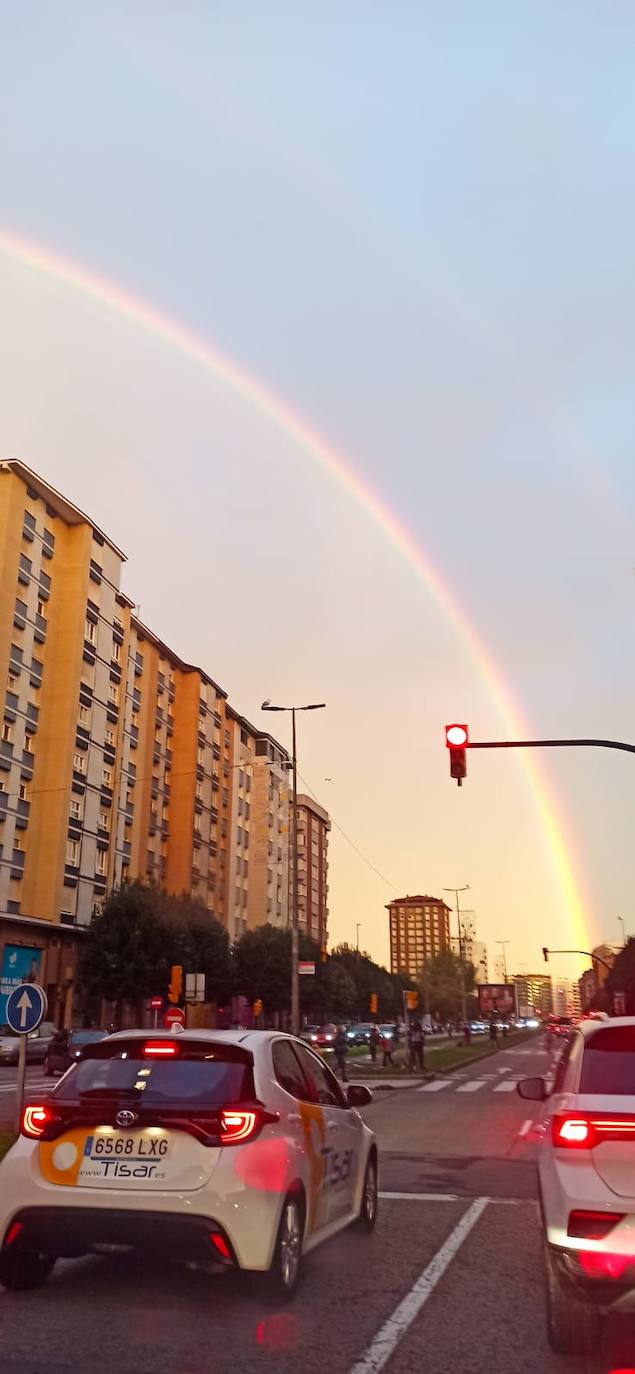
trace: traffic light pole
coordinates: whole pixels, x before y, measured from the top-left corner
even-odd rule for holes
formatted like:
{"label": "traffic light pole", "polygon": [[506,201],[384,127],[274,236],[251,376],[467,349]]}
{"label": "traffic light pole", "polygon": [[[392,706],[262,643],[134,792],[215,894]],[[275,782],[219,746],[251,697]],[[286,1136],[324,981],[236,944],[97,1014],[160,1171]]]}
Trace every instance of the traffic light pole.
{"label": "traffic light pole", "polygon": [[582,738],[578,739],[551,739],[500,741],[484,741],[478,742],[470,740],[465,741],[463,748],[468,749],[480,749],[550,747],[602,747],[635,753],[635,745],[613,740],[590,738]]}
{"label": "traffic light pole", "polygon": [[611,968],[607,962],[603,959],[589,951],[576,949],[574,950],[553,950],[543,946],[543,957],[547,963],[551,954],[578,954],[587,957],[593,962],[601,963],[606,969],[608,974],[611,972]]}

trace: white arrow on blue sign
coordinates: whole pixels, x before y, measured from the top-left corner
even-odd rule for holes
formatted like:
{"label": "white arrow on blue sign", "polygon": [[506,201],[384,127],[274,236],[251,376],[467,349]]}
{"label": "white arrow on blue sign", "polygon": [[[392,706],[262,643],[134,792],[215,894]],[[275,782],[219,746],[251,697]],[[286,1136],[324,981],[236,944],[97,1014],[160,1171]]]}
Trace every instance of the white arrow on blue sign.
{"label": "white arrow on blue sign", "polygon": [[16,987],[8,997],[6,1005],[6,1020],[11,1029],[18,1034],[26,1035],[35,1030],[44,1018],[47,1010],[47,998],[44,989],[36,984],[25,984]]}

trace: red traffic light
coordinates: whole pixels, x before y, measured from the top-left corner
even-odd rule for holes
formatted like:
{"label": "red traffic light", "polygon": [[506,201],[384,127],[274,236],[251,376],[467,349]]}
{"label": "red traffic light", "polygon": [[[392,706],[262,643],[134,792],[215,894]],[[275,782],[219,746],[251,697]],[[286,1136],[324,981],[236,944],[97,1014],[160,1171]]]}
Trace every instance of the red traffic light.
{"label": "red traffic light", "polygon": [[446,742],[446,746],[451,749],[459,749],[464,748],[468,743],[468,729],[467,725],[461,724],[453,724],[445,726]]}
{"label": "red traffic light", "polygon": [[468,729],[467,725],[455,723],[445,726],[446,745],[450,752],[450,774],[452,778],[457,780],[458,785],[462,786],[462,781],[466,776],[466,747],[469,742]]}

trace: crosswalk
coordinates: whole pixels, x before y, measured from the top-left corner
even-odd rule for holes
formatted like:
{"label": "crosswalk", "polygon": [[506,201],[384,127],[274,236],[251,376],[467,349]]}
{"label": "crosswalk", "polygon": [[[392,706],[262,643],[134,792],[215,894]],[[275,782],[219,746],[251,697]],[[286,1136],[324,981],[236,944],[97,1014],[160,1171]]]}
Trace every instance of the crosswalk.
{"label": "crosswalk", "polygon": [[434,1094],[455,1092],[473,1094],[483,1090],[490,1091],[499,1094],[510,1094],[515,1092],[518,1079],[514,1077],[507,1078],[500,1075],[510,1070],[502,1070],[494,1074],[484,1075],[480,1078],[461,1081],[455,1076],[439,1079],[433,1079],[416,1090],[421,1093]]}
{"label": "crosswalk", "polygon": [[[55,1080],[50,1077],[42,1076],[27,1076],[25,1083],[25,1096],[30,1096],[50,1090]],[[0,1094],[3,1097],[15,1095],[17,1085],[15,1080],[0,1084]]]}

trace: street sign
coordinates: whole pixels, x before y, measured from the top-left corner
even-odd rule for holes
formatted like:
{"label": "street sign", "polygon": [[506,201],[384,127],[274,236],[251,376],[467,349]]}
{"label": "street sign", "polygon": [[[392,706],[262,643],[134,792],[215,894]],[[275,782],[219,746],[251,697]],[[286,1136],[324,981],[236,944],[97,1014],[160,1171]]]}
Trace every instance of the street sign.
{"label": "street sign", "polygon": [[168,1028],[176,1024],[183,1026],[185,1023],[185,1014],[182,1008],[173,1006],[166,1011],[163,1018],[164,1024]]}
{"label": "street sign", "polygon": [[5,1013],[7,1022],[11,1029],[20,1036],[18,1056],[18,1072],[16,1092],[16,1131],[20,1130],[23,1110],[26,1063],[26,1037],[37,1029],[46,1014],[47,1008],[47,998],[44,989],[36,984],[25,984],[15,987],[7,999]]}
{"label": "street sign", "polygon": [[315,963],[310,961],[298,961],[298,974],[301,976],[308,976],[315,975]]}
{"label": "street sign", "polygon": [[160,996],[155,996],[151,998],[149,1005],[152,1010],[160,1010],[163,1004],[163,998]]}
{"label": "street sign", "polygon": [[205,974],[201,973],[192,974],[188,973],[186,976],[186,985],[185,1000],[188,1002],[204,1002],[205,998]]}
{"label": "street sign", "polygon": [[47,1006],[47,999],[45,991],[38,984],[26,984],[16,987],[7,999],[6,1010],[6,1019],[8,1024],[15,1033],[22,1035],[27,1035],[38,1027],[46,1014]]}

